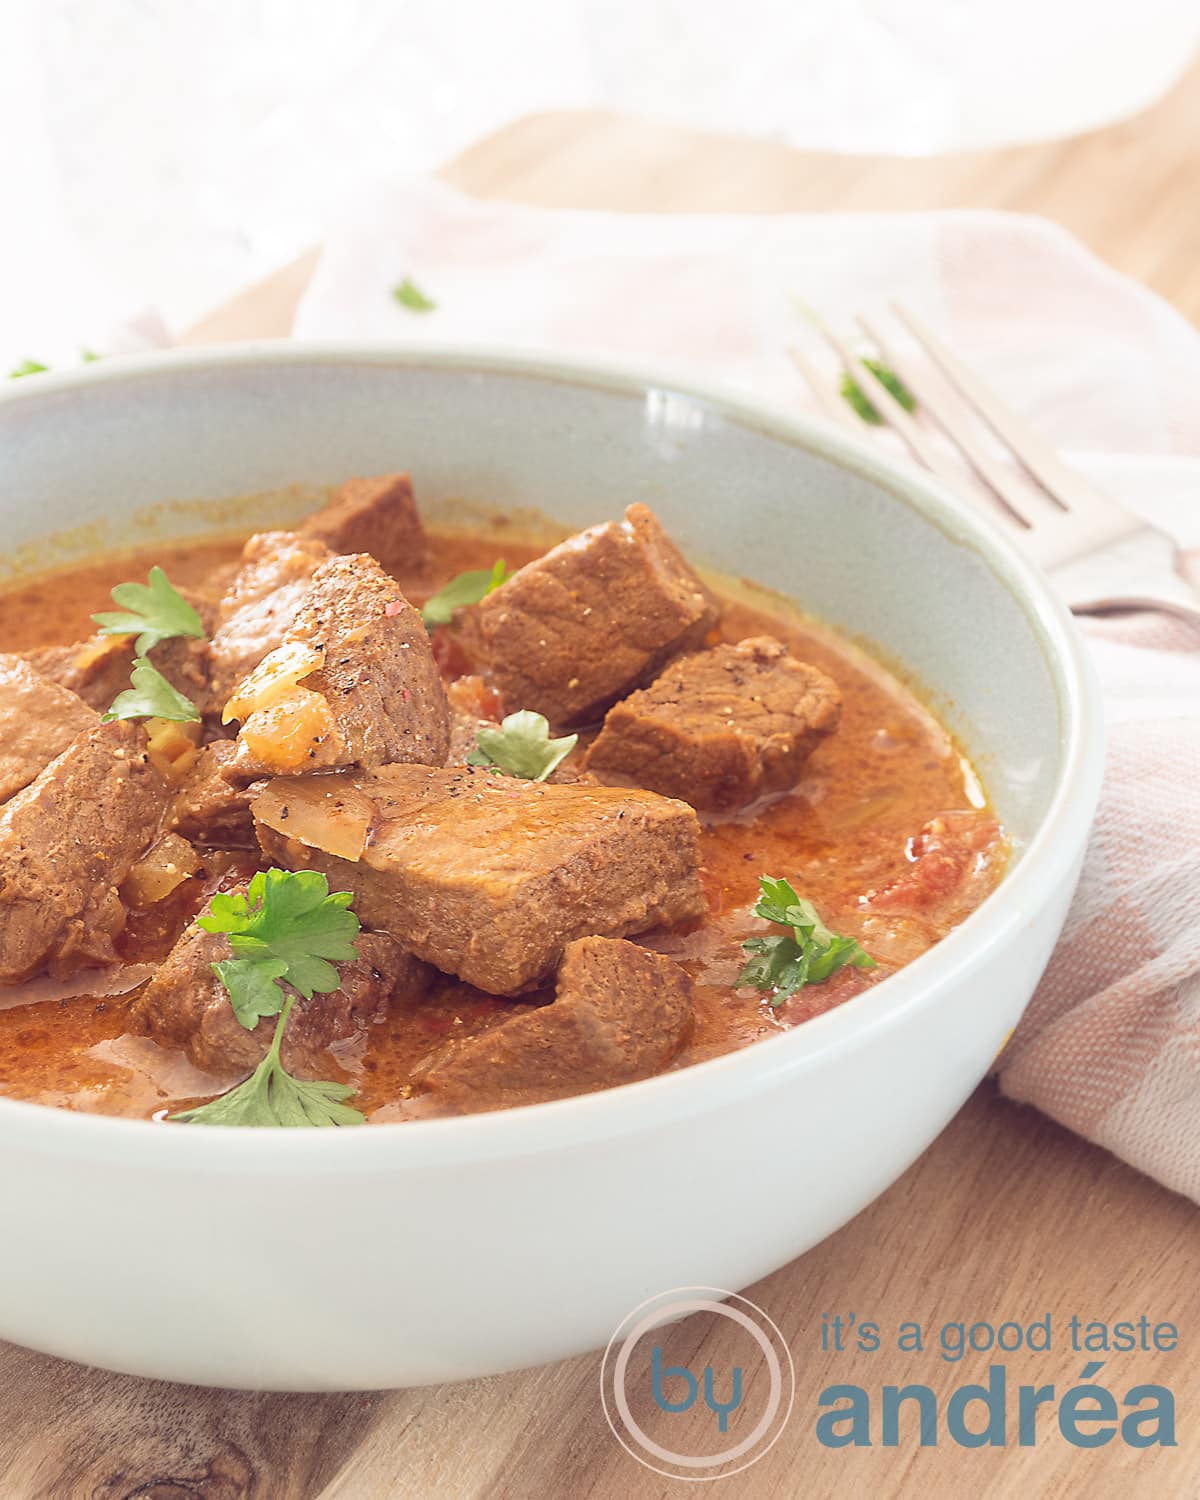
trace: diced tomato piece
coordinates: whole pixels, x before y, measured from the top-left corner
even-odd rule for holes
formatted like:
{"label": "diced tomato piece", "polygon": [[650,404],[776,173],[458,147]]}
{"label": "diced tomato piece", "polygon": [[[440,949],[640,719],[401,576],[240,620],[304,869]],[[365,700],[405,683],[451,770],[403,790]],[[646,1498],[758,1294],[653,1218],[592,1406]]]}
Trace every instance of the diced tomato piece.
{"label": "diced tomato piece", "polygon": [[448,697],[454,709],[473,718],[498,721],[503,717],[503,704],[498,692],[477,675],[469,674],[457,678],[448,687]]}
{"label": "diced tomato piece", "polygon": [[444,679],[452,681],[471,672],[473,668],[473,664],[460,639],[452,630],[443,626],[436,626],[431,633],[431,649],[436,664]]}
{"label": "diced tomato piece", "polygon": [[911,867],[889,884],[860,898],[860,904],[874,910],[924,912],[948,900],[977,866],[980,857],[1000,836],[1000,828],[995,819],[981,817],[973,813],[955,812],[934,818],[923,827],[910,844]]}

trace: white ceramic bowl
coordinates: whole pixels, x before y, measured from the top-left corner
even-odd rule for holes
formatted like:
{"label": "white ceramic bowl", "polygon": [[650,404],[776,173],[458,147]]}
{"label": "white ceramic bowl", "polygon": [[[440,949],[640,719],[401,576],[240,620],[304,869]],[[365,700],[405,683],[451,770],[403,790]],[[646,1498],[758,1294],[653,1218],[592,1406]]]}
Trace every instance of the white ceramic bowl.
{"label": "white ceramic bowl", "polygon": [[0,1100],[0,1336],[41,1350],[143,1375],[217,1385],[307,1390],[384,1387],[482,1375],[602,1346],[635,1303],[679,1284],[741,1288],[826,1237],[890,1184],[936,1136],[980,1079],[1023,1010],[1055,942],[1077,875],[1101,775],[1098,699],[1069,619],[1040,579],[995,532],[948,505],[933,485],[831,430],[649,376],[503,356],[271,345],[120,361],[14,383],[0,398],[0,509],[11,567],[158,536],[277,521],[304,496],[221,505],[222,498],[404,467],[414,473],[423,510],[435,518],[454,496],[502,507],[532,506],[573,529],[646,500],[693,559],[791,593],[821,617],[905,664],[967,747],[1018,847],[1008,879],[958,930],[904,971],[829,1014],[747,1049],[667,1076],[582,1098],[474,1117],[336,1131],[175,1129]]}

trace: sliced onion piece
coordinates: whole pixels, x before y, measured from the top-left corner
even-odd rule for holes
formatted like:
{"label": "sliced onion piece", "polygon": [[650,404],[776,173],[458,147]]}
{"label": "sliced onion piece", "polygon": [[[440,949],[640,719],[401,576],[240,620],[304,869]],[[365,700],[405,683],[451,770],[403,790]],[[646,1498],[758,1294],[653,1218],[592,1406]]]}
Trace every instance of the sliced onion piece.
{"label": "sliced onion piece", "polygon": [[155,973],[156,965],[149,963],[137,963],[123,966],[79,971],[66,979],[42,976],[0,989],[0,1011],[26,1005],[60,1001],[78,996],[101,998],[125,994],[146,981]]}
{"label": "sliced onion piece", "polygon": [[269,653],[250,674],[239,683],[226,703],[222,715],[222,722],[226,724],[234,720],[244,723],[254,713],[268,708],[289,694],[306,678],[322,668],[324,661],[324,649],[297,641],[284,644]]}
{"label": "sliced onion piece", "polygon": [[120,894],[127,904],[140,908],[158,904],[187,879],[199,873],[203,867],[200,857],[189,843],[177,833],[167,833],[157,840],[133,866],[120,886]]}
{"label": "sliced onion piece", "polygon": [[278,775],[290,775],[336,763],[342,744],[332,710],[324,696],[303,687],[293,687],[290,692],[251,714],[242,726],[239,739],[259,767]]}
{"label": "sliced onion piece", "polygon": [[340,775],[272,780],[251,806],[254,818],[280,834],[304,845],[350,861],[359,861],[365,849],[376,811],[373,801]]}
{"label": "sliced onion piece", "polygon": [[149,753],[155,765],[171,784],[178,785],[192,767],[198,754],[201,726],[198,722],[177,722],[155,717],[145,721]]}

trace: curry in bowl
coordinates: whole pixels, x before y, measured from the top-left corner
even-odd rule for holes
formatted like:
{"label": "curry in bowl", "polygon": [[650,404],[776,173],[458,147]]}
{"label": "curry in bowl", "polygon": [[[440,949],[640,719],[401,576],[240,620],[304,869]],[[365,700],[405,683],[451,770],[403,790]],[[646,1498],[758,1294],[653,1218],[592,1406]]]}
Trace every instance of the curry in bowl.
{"label": "curry in bowl", "polygon": [[701,580],[644,504],[545,550],[486,534],[424,528],[407,475],[351,480],[295,530],[110,557],[10,585],[0,605],[0,1092],[45,1104],[188,1124],[345,1125],[495,1109],[624,1084],[740,1047],[844,1002],[921,954],[973,910],[1002,876],[1008,845],[969,763],[918,697],[872,658],[770,595]]}

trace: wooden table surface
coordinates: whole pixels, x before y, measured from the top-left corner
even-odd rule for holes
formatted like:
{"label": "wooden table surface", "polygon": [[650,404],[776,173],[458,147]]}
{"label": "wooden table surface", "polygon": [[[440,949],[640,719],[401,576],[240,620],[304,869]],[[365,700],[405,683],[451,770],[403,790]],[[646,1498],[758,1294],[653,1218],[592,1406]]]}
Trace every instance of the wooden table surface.
{"label": "wooden table surface", "polygon": [[[821,1246],[748,1290],[784,1332],[796,1362],[796,1408],[777,1445],[750,1470],[719,1482],[717,1494],[733,1497],[1031,1497],[1186,1497],[1200,1495],[1200,1292],[1197,1208],[984,1085],[922,1159],[874,1205]],[[0,1496],[234,1500],[385,1500],[536,1500],[586,1496],[642,1500],[687,1492],[635,1462],[615,1441],[600,1409],[597,1355],[470,1384],[372,1395],[305,1396],[211,1392],[119,1377],[0,1345]],[[517,122],[446,167],[444,176],[470,192],[548,205],[683,211],[901,208],[972,205],[1021,209],[1060,219],[1114,265],[1147,281],[1193,317],[1200,315],[1200,65],[1153,112],[1070,143],[921,162],[834,158],[591,113],[540,116]],[[1036,1446],[969,1449],[951,1445],[824,1449],[814,1435],[818,1393],[833,1381],[859,1384],[877,1399],[882,1383],[926,1382],[944,1400],[963,1381],[981,1378],[986,1356],[949,1364],[937,1355],[822,1354],[818,1330],[822,1313],[939,1322],[1052,1318],[1172,1320],[1181,1334],[1175,1353],[1110,1355],[1100,1378],[1119,1400],[1138,1381],[1166,1383],[1178,1402],[1177,1448],[1070,1447],[1052,1420],[1041,1422]],[[307,255],[195,328],[190,343],[284,334],[315,258]],[[1008,1356],[1010,1382],[1055,1383],[1060,1394],[1079,1381],[1084,1360],[1058,1343],[1052,1354]],[[683,1324],[668,1337],[668,1354],[727,1370],[731,1353],[721,1329]],[[701,1419],[699,1408],[677,1419],[683,1439]]]}

